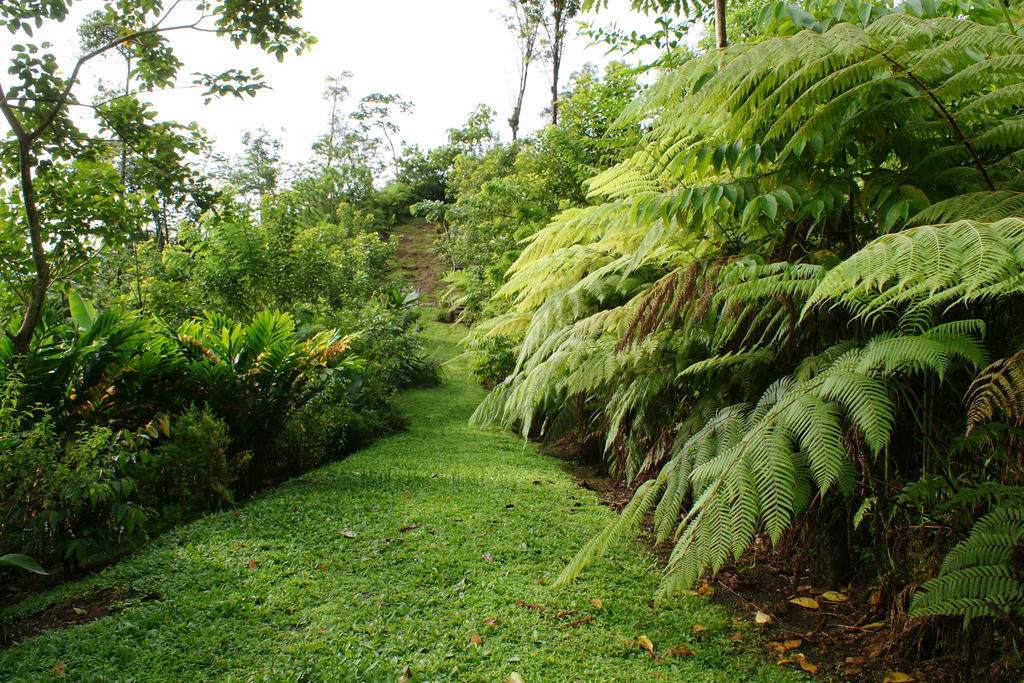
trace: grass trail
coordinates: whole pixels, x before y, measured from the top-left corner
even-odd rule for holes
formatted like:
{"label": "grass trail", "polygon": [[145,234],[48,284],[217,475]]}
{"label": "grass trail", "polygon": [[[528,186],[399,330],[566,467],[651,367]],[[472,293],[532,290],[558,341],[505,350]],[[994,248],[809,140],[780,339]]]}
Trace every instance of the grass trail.
{"label": "grass trail", "polygon": [[[771,681],[791,678],[761,655],[755,636],[722,609],[695,597],[661,609],[648,605],[658,576],[648,552],[626,543],[569,589],[554,590],[537,580],[551,581],[574,551],[605,523],[611,513],[590,492],[577,488],[556,462],[510,435],[468,428],[466,420],[483,393],[468,382],[458,363],[449,365],[450,381],[442,387],[406,392],[399,400],[411,427],[344,460],[286,484],[239,509],[204,518],[164,535],[140,552],[95,577],[31,599],[3,615],[7,619],[101,587],[116,586],[133,595],[160,594],[157,600],[128,599],[115,605],[114,614],[96,621],[45,634],[0,653],[0,680],[56,680],[55,666],[64,664],[62,680],[398,680],[408,666],[410,681],[498,681],[516,671],[527,681]],[[427,332],[440,355],[453,358],[460,328],[432,324]],[[640,648],[621,641],[648,636],[659,652],[686,643],[696,654],[656,661]],[[710,629],[697,637],[692,628],[698,622]],[[743,630],[740,643],[729,637]]]}

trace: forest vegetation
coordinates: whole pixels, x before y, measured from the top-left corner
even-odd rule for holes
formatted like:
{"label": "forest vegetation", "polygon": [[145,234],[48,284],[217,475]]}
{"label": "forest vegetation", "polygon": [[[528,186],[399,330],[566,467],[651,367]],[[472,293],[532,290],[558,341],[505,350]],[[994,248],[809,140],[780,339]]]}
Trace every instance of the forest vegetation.
{"label": "forest vegetation", "polygon": [[[488,105],[455,114],[445,144],[428,149],[402,142],[400,120],[415,108],[398,93],[372,92],[352,102],[347,71],[328,78],[322,94],[331,114],[303,164],[282,161],[281,143],[265,130],[247,131],[241,156],[221,156],[198,124],[163,120],[145,95],[187,81],[174,46],[197,29],[292,60],[317,40],[300,27],[300,0],[168,3],[157,0],[110,0],[81,24],[78,63],[61,65],[36,34],[66,19],[73,0],[28,0],[0,5],[0,21],[17,37],[0,105],[9,132],[0,151],[0,273],[5,332],[0,349],[0,564],[70,580],[87,574],[185,522],[229,508],[411,425],[395,394],[445,382],[445,372],[420,331],[430,316],[468,327],[460,361],[487,393],[443,394],[455,406],[473,399],[472,432],[499,427],[598,468],[629,491],[621,511],[561,551],[550,591],[571,591],[612,556],[637,550],[623,539],[646,535],[665,555],[641,584],[655,611],[707,593],[720,572],[788,562],[797,591],[802,576],[829,588],[837,603],[858,592],[871,605],[853,629],[886,628],[886,653],[943,661],[930,675],[1015,680],[1024,670],[1024,92],[1024,5],[1014,0],[715,0],[632,0],[619,4],[646,18],[651,31],[627,31],[601,21],[612,0],[509,0],[504,21],[516,45],[516,88],[506,120]],[[425,308],[395,256],[407,230],[437,230],[431,249],[446,282],[437,311]],[[268,80],[255,68],[192,75],[205,97],[258,97]],[[563,74],[567,35],[579,28],[615,59]],[[85,93],[78,72],[100,57],[124,61],[124,83]],[[539,75],[547,78],[546,126],[524,130],[524,92]],[[456,676],[432,659],[432,676]]]}

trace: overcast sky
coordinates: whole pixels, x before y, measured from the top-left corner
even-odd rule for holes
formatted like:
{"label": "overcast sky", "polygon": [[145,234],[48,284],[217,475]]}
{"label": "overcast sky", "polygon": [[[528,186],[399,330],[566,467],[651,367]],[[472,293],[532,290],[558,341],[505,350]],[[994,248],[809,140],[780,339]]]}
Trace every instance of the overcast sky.
{"label": "overcast sky", "polygon": [[[397,93],[416,104],[414,114],[401,120],[402,139],[428,147],[445,142],[446,129],[460,125],[477,103],[486,103],[498,111],[498,126],[505,139],[510,135],[505,120],[510,112],[517,75],[517,49],[500,16],[507,0],[389,0],[385,2],[342,0],[305,0],[302,25],[320,41],[312,50],[298,57],[289,56],[282,65],[252,48],[234,49],[227,41],[208,34],[178,33],[173,38],[179,57],[186,63],[183,75],[196,71],[218,72],[230,67],[261,67],[273,89],[248,100],[220,100],[204,106],[197,89],[178,89],[151,97],[164,118],[201,123],[223,152],[237,152],[242,131],[265,128],[284,141],[286,158],[298,161],[308,156],[311,142],[325,130],[330,106],[321,98],[326,76],[350,70],[351,105],[370,92]],[[102,3],[83,0],[76,3],[73,15],[63,24],[46,24],[35,38],[50,41],[67,69],[79,51],[75,29],[82,17]],[[536,63],[531,73],[522,129],[531,130],[543,124],[541,112],[547,106],[549,69]],[[568,46],[561,82],[587,62],[602,64],[609,60],[601,46],[588,47],[586,39],[574,35]],[[82,80],[85,88],[93,88],[100,78],[115,82],[123,78],[123,62],[115,54],[90,67]],[[636,28],[648,26],[642,18],[614,8],[596,17],[602,24],[613,21]],[[5,30],[0,42],[4,54],[13,41]],[[612,4],[628,7],[627,0]]]}

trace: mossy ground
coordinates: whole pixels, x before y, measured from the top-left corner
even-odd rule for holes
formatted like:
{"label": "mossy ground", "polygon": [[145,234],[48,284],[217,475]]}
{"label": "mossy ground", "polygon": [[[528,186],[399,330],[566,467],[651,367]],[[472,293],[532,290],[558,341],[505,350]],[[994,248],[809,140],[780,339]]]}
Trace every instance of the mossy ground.
{"label": "mossy ground", "polygon": [[[482,396],[457,361],[447,365],[449,379],[443,386],[406,392],[398,399],[411,427],[406,432],[386,438],[344,460],[294,480],[236,510],[210,516],[169,532],[136,554],[92,578],[36,597],[1,616],[9,619],[102,587],[118,586],[125,594],[160,598],[123,600],[110,617],[37,636],[0,654],[0,679],[35,681],[56,677],[55,667],[62,664],[63,680],[397,680],[408,667],[410,681],[497,681],[516,671],[527,681],[771,681],[792,679],[764,657],[752,631],[721,608],[696,597],[655,608],[649,604],[659,575],[649,552],[625,542],[571,587],[557,590],[547,587],[570,556],[609,519],[610,513],[591,492],[577,488],[558,462],[511,435],[468,427],[467,418]],[[460,329],[431,323],[427,333],[440,357],[454,358]],[[654,660],[641,648],[623,641],[648,636],[659,652],[686,643],[696,654]],[[710,629],[697,636],[692,628],[699,623]]]}

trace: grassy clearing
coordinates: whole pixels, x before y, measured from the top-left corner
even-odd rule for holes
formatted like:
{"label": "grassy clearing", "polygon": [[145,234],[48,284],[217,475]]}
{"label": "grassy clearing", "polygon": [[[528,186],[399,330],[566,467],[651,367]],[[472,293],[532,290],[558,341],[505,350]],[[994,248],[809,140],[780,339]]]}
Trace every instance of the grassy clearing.
{"label": "grassy clearing", "polygon": [[[761,656],[755,636],[722,609],[696,597],[662,609],[648,606],[657,578],[649,554],[627,543],[570,589],[554,590],[537,582],[552,580],[567,558],[608,519],[609,513],[589,491],[577,489],[555,461],[510,435],[469,429],[465,422],[482,393],[469,385],[457,364],[450,367],[451,381],[442,387],[408,392],[400,399],[411,428],[337,463],[295,480],[237,510],[216,514],[168,533],[137,554],[93,578],[32,599],[2,615],[7,619],[101,587],[116,586],[136,596],[158,592],[161,600],[125,600],[109,618],[45,634],[0,653],[0,680],[37,680],[55,677],[54,666],[65,665],[63,680],[322,680],[396,680],[408,666],[413,680],[498,680],[515,670],[527,681],[587,680],[770,681],[793,679]],[[696,655],[653,661],[644,651],[619,640],[648,636],[660,652],[686,642]],[[454,356],[457,328],[431,325],[437,353]],[[697,637],[692,628],[698,622],[710,629]],[[573,628],[566,624],[590,616],[594,619]],[[739,643],[729,639],[737,630],[745,631]],[[589,600],[604,601],[599,610]]]}

